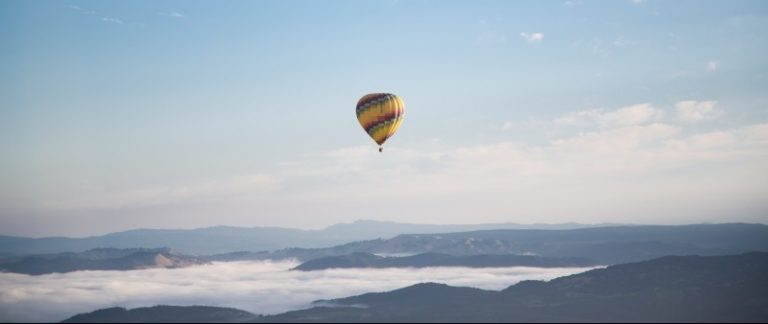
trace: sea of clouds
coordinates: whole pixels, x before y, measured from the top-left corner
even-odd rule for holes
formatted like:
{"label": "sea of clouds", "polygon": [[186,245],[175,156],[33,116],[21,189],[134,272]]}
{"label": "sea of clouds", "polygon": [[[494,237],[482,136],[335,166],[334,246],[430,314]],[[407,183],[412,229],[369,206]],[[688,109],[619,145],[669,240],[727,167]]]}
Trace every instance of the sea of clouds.
{"label": "sea of clouds", "polygon": [[36,276],[0,272],[0,322],[41,322],[60,321],[78,313],[116,306],[131,308],[158,305],[203,305],[240,308],[257,314],[272,314],[309,307],[312,301],[344,297],[369,292],[387,291],[422,282],[433,282],[495,290],[499,290],[523,280],[546,280],[585,271],[591,268],[540,268],[522,267],[488,268],[438,267],[431,268],[337,269],[305,272],[289,270],[298,262],[283,261],[279,262],[219,262],[207,265],[178,269],[155,269],[124,271],[84,271]]}

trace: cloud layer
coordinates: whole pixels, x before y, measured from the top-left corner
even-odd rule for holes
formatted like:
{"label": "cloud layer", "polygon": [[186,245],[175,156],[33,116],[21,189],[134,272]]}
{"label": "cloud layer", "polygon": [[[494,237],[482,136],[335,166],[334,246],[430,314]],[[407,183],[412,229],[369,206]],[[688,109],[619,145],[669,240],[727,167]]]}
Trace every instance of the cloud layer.
{"label": "cloud layer", "polygon": [[180,269],[158,269],[127,271],[86,271],[38,276],[0,273],[0,322],[59,321],[75,314],[112,306],[139,307],[161,304],[178,305],[202,305],[234,307],[259,314],[272,314],[305,307],[314,300],[337,298],[369,292],[392,290],[421,282],[438,282],[453,285],[499,290],[522,280],[546,280],[587,270],[587,268],[530,268],[522,267],[477,269],[453,267],[444,267],[417,269],[337,269],[310,272],[288,271],[296,262],[224,262],[203,266]]}
{"label": "cloud layer", "polygon": [[[199,181],[123,190],[93,187],[69,189],[55,196],[36,198],[35,210],[26,213],[18,212],[14,219],[65,233],[90,234],[139,227],[188,228],[218,225],[249,226],[271,225],[312,228],[364,218],[406,222],[441,223],[515,222],[650,223],[673,224],[709,222],[766,222],[765,212],[768,208],[768,171],[768,123],[736,124],[726,118],[731,116],[714,100],[684,100],[664,106],[646,102],[610,109],[602,108],[582,110],[542,119],[499,122],[496,132],[498,138],[480,143],[442,141],[432,139],[389,146],[383,155],[368,145],[342,147],[322,152],[309,152],[304,156],[250,172],[203,179]],[[2,206],[14,206],[15,200],[7,199]],[[10,222],[5,228],[22,227]]]}

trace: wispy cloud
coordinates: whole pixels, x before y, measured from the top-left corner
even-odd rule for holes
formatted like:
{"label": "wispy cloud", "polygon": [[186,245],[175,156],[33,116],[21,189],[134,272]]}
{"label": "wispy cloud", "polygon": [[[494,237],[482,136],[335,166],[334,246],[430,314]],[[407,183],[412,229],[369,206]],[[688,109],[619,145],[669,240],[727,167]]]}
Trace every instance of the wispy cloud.
{"label": "wispy cloud", "polygon": [[158,305],[207,305],[239,308],[258,314],[271,314],[308,307],[313,300],[338,298],[370,292],[391,290],[426,281],[481,288],[499,290],[523,280],[547,280],[588,270],[590,268],[532,268],[522,267],[474,269],[470,268],[446,267],[415,269],[337,269],[307,272],[287,270],[298,264],[294,262],[227,262],[181,269],[158,269],[126,271],[86,271],[38,276],[31,276],[0,272],[0,322],[56,322],[78,313],[114,306],[122,306],[131,308]]}
{"label": "wispy cloud", "polygon": [[576,125],[598,125],[602,127],[625,126],[643,124],[661,119],[664,115],[663,111],[654,107],[649,103],[644,103],[611,110],[595,109],[575,112],[559,117],[554,120],[555,124]]}
{"label": "wispy cloud", "polygon": [[159,15],[164,16],[175,18],[184,18],[187,16],[184,14],[179,12],[173,11],[169,12],[162,12],[158,13]]}
{"label": "wispy cloud", "polygon": [[658,144],[663,140],[676,137],[681,132],[681,128],[672,125],[659,123],[640,126],[636,125],[625,127],[620,127],[602,131],[583,133],[576,137],[555,140],[551,143],[557,148],[569,151],[590,152],[612,152],[632,150],[642,147],[649,144]]}
{"label": "wispy cloud", "polygon": [[[128,24],[122,19],[114,16],[101,16],[104,14],[98,12],[94,10],[87,9],[75,4],[69,4],[68,8],[77,12],[84,15],[94,16],[93,18],[99,19],[101,21],[120,25],[124,25]],[[131,23],[127,25],[137,25],[139,26],[144,25],[139,23]]]}
{"label": "wispy cloud", "polygon": [[723,111],[716,108],[717,102],[715,101],[681,101],[676,104],[677,115],[680,120],[687,123],[696,123],[704,121],[716,119],[722,115]]}
{"label": "wispy cloud", "polygon": [[519,35],[525,39],[528,43],[539,43],[543,41],[544,35],[541,33],[537,32],[533,33],[521,32]]}
{"label": "wispy cloud", "polygon": [[719,62],[714,60],[711,60],[706,63],[706,70],[712,72],[717,71],[719,67]]}
{"label": "wispy cloud", "polygon": [[77,5],[71,4],[67,7],[78,12],[85,15],[95,15],[96,13],[96,11],[83,8]]}
{"label": "wispy cloud", "polygon": [[101,20],[107,22],[123,25],[121,24],[125,24],[124,23],[121,19],[113,17],[102,17]]}

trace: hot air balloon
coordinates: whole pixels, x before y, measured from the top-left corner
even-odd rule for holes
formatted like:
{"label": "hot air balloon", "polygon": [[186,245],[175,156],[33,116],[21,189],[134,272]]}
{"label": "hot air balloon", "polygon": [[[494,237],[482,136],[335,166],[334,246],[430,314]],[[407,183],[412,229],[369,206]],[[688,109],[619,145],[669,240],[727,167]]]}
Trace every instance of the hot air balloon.
{"label": "hot air balloon", "polygon": [[356,108],[356,112],[358,120],[365,131],[379,146],[379,152],[382,152],[384,142],[394,134],[398,129],[403,120],[405,106],[403,100],[396,95],[388,93],[374,93],[363,96],[358,102]]}

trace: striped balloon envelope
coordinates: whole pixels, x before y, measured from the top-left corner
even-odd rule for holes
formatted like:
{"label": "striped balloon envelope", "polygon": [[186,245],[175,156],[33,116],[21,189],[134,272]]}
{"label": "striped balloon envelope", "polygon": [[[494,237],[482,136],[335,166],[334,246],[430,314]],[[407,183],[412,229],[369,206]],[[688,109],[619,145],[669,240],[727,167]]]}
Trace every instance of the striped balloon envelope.
{"label": "striped balloon envelope", "polygon": [[382,146],[386,140],[392,136],[398,129],[403,121],[405,105],[402,99],[396,95],[388,93],[374,93],[363,96],[358,102],[356,108],[356,112],[358,120],[363,128],[367,133],[379,146],[379,151],[382,152]]}

